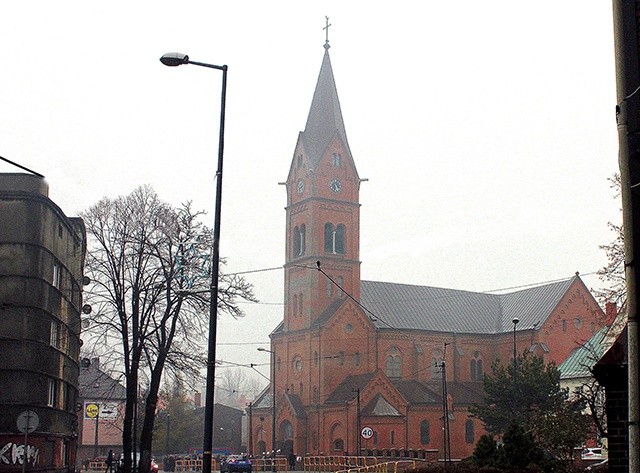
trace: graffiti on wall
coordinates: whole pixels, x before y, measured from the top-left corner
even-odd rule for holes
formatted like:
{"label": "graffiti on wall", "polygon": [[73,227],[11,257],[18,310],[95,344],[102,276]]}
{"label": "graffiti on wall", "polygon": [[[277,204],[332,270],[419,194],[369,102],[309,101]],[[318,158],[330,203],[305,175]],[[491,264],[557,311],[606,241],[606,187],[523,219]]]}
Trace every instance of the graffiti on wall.
{"label": "graffiti on wall", "polygon": [[[24,464],[25,458],[25,444],[18,444],[11,442],[9,442],[0,448],[0,465],[3,464],[20,465]],[[36,446],[26,444],[26,458],[27,464],[36,465],[39,457],[39,450]]]}

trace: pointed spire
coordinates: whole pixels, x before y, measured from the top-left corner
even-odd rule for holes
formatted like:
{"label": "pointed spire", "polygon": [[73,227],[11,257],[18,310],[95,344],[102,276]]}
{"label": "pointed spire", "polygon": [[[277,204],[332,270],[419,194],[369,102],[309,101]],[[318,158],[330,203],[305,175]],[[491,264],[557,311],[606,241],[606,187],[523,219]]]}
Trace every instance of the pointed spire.
{"label": "pointed spire", "polygon": [[326,42],[324,56],[306,125],[302,136],[313,167],[315,169],[326,148],[337,132],[348,148],[347,139],[335,82],[328,50],[328,40]]}

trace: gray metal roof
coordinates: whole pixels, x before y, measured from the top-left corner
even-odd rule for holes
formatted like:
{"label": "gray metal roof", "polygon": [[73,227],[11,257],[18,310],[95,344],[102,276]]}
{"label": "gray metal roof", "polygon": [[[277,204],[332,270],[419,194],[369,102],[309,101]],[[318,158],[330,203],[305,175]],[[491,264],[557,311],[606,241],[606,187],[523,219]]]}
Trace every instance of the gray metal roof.
{"label": "gray metal roof", "polygon": [[504,333],[513,329],[512,319],[516,317],[521,320],[516,329],[521,330],[530,329],[540,325],[551,313],[572,284],[579,279],[577,275],[569,279],[505,294],[492,294],[434,287],[371,281],[361,281],[361,303],[368,311],[375,326],[380,329],[429,330],[427,331],[484,334]]}

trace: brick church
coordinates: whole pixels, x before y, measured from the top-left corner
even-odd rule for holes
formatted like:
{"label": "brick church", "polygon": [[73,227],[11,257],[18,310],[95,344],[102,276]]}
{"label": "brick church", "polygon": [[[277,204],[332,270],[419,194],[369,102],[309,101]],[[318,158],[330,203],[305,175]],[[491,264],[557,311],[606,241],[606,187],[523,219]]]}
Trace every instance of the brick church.
{"label": "brick church", "polygon": [[[327,44],[304,132],[299,134],[286,182],[287,197],[286,216],[285,308],[283,321],[271,332],[272,378],[275,382],[276,449],[301,455],[407,454],[457,459],[469,456],[484,430],[480,421],[469,414],[468,407],[483,400],[482,375],[496,358],[509,363],[515,350],[528,351],[560,365],[578,345],[588,340],[603,324],[605,315],[578,274],[558,282],[500,295],[442,288],[360,280],[359,230],[359,190],[361,181],[347,139]],[[253,402],[248,451],[258,456],[272,449],[272,384]]]}

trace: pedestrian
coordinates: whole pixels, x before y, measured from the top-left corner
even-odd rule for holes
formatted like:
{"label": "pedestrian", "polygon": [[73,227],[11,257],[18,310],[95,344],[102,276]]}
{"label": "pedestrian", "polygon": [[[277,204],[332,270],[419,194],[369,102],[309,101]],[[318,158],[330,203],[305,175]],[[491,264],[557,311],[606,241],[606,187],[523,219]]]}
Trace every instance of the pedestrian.
{"label": "pedestrian", "polygon": [[294,471],[295,469],[296,459],[296,455],[291,451],[288,456],[289,468],[290,471]]}
{"label": "pedestrian", "polygon": [[106,466],[105,473],[113,473],[113,468],[114,456],[113,451],[114,450],[110,449],[107,456],[106,461]]}

